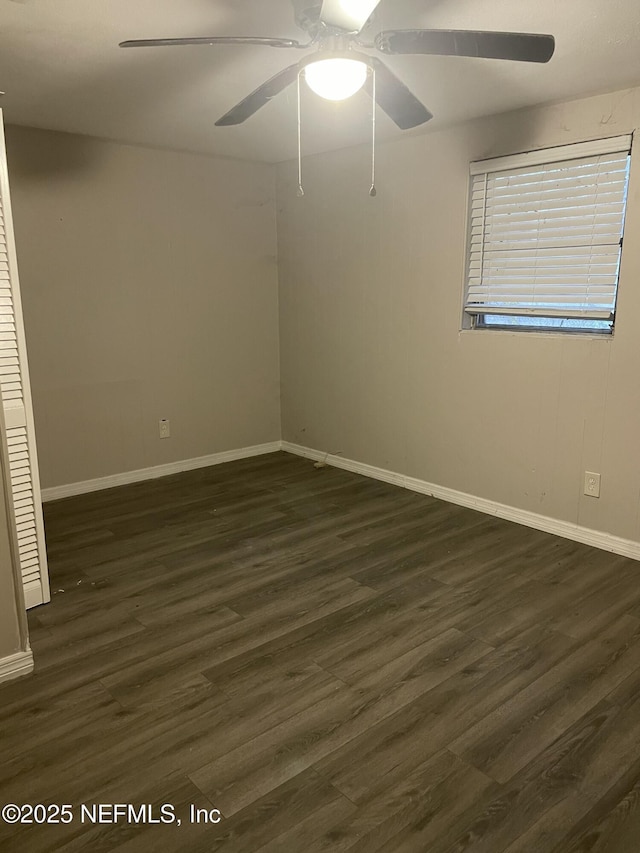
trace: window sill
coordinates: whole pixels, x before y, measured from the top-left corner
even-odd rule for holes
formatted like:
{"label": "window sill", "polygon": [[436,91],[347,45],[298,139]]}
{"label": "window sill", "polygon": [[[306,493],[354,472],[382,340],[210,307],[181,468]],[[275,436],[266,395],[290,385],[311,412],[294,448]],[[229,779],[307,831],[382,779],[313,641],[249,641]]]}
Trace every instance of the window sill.
{"label": "window sill", "polygon": [[473,329],[461,328],[459,332],[460,337],[474,336],[473,337],[495,336],[523,338],[569,338],[573,340],[577,339],[587,341],[602,341],[611,342],[615,336],[615,332],[609,333],[603,333],[578,331],[572,332],[565,330],[560,330],[556,331],[552,330],[514,329],[505,329],[483,328]]}

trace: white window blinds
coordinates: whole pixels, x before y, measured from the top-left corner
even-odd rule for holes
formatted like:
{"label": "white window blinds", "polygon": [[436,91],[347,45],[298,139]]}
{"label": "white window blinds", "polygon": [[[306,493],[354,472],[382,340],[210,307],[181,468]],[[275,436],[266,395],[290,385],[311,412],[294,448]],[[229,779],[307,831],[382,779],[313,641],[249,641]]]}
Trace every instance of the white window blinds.
{"label": "white window blinds", "polygon": [[573,318],[612,319],[614,315],[626,201],[631,142],[630,135],[472,164],[468,274],[465,309],[468,314],[512,315]]}

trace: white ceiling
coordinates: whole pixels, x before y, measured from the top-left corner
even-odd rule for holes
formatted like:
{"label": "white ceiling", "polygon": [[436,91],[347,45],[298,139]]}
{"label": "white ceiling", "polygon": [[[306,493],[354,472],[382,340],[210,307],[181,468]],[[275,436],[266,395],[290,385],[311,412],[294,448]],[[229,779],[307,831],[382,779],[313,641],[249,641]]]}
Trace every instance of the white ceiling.
{"label": "white ceiling", "polygon": [[[121,50],[117,44],[124,39],[210,35],[283,36],[305,41],[307,36],[295,27],[291,0],[0,0],[0,88],[7,93],[1,102],[8,122],[169,148],[275,162],[296,156],[295,87],[278,96],[241,127],[215,128],[214,121],[267,78],[304,56],[302,52],[253,46],[181,47]],[[443,57],[404,56],[383,58],[436,116],[426,129],[472,117],[640,84],[640,2],[633,0],[382,0],[371,30],[424,27],[488,29],[552,33],[557,39],[556,54],[548,65]],[[370,102],[364,92],[341,104],[331,104],[305,92],[303,146],[306,154],[366,142],[370,137]],[[379,137],[388,138],[402,134],[385,115],[379,115]]]}

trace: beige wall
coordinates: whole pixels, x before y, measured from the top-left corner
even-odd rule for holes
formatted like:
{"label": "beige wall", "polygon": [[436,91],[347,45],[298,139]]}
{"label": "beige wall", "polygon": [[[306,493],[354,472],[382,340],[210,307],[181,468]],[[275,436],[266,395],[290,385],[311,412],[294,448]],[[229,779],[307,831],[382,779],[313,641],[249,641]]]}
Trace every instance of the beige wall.
{"label": "beige wall", "polygon": [[[469,162],[480,158],[628,132],[640,124],[640,89],[473,122],[441,132],[400,138],[379,148],[377,199],[368,198],[370,151],[360,147],[307,159],[305,166],[305,198],[297,199],[295,164],[280,166],[278,183],[282,409],[284,439],[510,505],[639,541],[640,537],[640,334],[640,241],[634,235],[640,234],[640,152],[636,152],[632,169],[616,328],[614,339],[500,332],[460,332]],[[584,470],[602,473],[601,499],[582,495]]]}
{"label": "beige wall", "polygon": [[[274,167],[121,145],[66,134],[7,127],[8,158],[42,484],[45,488],[277,440],[280,434]],[[170,418],[172,438],[159,440],[158,419]]]}

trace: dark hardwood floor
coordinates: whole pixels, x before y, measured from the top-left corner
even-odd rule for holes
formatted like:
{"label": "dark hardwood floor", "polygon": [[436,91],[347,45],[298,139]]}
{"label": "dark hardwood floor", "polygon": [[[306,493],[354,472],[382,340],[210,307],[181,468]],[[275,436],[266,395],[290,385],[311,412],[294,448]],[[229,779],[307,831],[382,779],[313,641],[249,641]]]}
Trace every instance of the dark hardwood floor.
{"label": "dark hardwood floor", "polygon": [[[0,821],[0,850],[27,853],[50,851],[224,853],[454,853],[637,853],[640,849],[640,563],[331,468],[316,469],[306,460],[275,454],[47,504],[46,521],[53,599],[29,614],[36,675],[0,686],[0,803],[73,804],[75,820],[67,825],[12,827]],[[157,820],[162,803],[173,805],[182,825],[81,822],[80,804],[150,804]],[[217,825],[190,823],[190,805],[224,815]]]}

